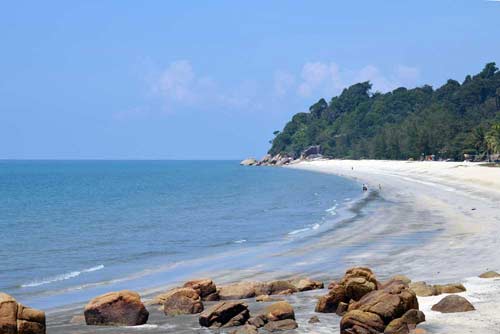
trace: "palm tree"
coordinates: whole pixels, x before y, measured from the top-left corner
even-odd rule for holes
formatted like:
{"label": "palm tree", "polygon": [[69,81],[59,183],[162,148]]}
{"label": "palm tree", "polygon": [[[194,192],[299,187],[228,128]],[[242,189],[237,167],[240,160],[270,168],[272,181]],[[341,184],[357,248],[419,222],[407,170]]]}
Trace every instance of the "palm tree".
{"label": "palm tree", "polygon": [[488,132],[485,137],[488,148],[492,154],[500,153],[500,123],[495,123]]}

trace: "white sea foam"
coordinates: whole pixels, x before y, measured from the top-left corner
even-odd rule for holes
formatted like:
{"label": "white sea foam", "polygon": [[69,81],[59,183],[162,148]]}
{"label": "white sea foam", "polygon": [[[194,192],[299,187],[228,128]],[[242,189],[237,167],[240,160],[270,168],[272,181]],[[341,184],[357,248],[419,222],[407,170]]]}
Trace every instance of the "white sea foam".
{"label": "white sea foam", "polygon": [[313,230],[317,230],[320,226],[321,225],[317,223],[313,225],[312,228]]}
{"label": "white sea foam", "polygon": [[299,229],[289,232],[288,235],[293,235],[308,231],[311,229],[309,228],[301,228],[303,229]]}
{"label": "white sea foam", "polygon": [[245,239],[240,239],[242,240],[238,240],[234,241],[234,243],[239,244],[247,242],[247,240]]}
{"label": "white sea foam", "polygon": [[334,205],[328,209],[324,210],[327,212],[331,214],[332,215],[336,215],[337,204]]}
{"label": "white sea foam", "polygon": [[53,283],[66,280],[80,276],[83,273],[87,273],[96,271],[100,270],[104,268],[104,265],[100,265],[78,271],[74,271],[58,275],[44,279],[40,280],[36,280],[32,282],[24,284],[21,285],[22,288],[35,287],[39,286]]}

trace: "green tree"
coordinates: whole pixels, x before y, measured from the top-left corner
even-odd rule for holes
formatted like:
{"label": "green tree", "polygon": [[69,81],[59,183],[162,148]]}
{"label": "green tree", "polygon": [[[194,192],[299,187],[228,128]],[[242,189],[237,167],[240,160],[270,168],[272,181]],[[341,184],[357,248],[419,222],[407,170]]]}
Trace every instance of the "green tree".
{"label": "green tree", "polygon": [[485,137],[488,148],[492,154],[495,154],[500,153],[500,123],[495,123],[488,132]]}

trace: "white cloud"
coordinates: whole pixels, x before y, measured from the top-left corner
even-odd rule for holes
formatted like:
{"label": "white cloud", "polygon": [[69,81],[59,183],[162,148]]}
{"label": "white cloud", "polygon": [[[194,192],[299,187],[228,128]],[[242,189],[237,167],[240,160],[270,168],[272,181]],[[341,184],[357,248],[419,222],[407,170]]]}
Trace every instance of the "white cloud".
{"label": "white cloud", "polygon": [[291,74],[289,72],[283,71],[276,71],[274,77],[274,93],[278,96],[283,96],[287,94],[294,85],[295,83],[295,77]]}
{"label": "white cloud", "polygon": [[298,86],[297,91],[300,96],[305,97],[309,97],[319,91],[322,92],[335,90],[342,86],[342,82],[338,65],[332,62],[331,63],[313,62],[309,62],[303,65],[301,75],[302,81]]}

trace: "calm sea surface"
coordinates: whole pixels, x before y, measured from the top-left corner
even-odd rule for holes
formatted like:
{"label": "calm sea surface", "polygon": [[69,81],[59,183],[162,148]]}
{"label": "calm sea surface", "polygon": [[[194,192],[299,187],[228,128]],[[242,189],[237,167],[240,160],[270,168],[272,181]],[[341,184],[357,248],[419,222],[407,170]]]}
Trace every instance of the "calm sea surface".
{"label": "calm sea surface", "polygon": [[[285,243],[289,246],[335,220],[336,213],[346,200],[359,196],[360,190],[356,183],[339,177],[280,168],[260,167],[240,167],[236,161],[0,161],[0,290],[31,306],[44,308],[55,307],[86,300],[97,293],[119,288],[143,289],[175,280],[180,273],[172,270],[177,264],[197,260],[200,267],[213,256],[227,253],[232,255],[229,261],[238,262],[238,252],[275,242]],[[189,275],[190,267],[183,267],[182,275]],[[231,267],[229,262],[218,269]]]}

